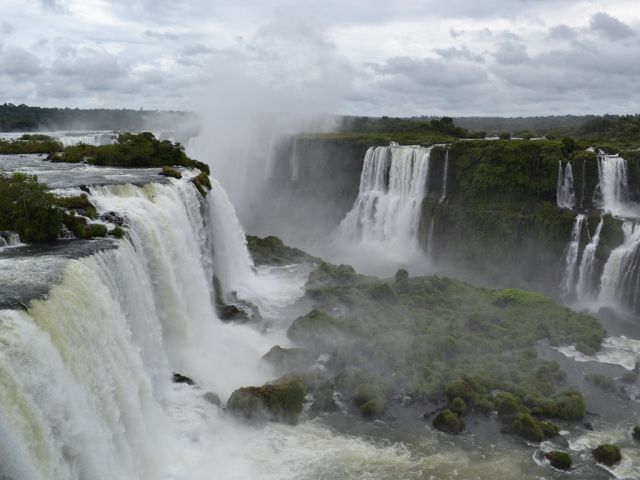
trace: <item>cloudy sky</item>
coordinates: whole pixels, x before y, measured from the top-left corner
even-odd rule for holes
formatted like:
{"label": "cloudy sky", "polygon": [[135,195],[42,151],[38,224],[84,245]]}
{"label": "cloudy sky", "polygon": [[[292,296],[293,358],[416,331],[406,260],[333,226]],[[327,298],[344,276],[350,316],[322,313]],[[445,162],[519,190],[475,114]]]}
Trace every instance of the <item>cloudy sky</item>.
{"label": "cloudy sky", "polygon": [[265,108],[287,108],[287,102],[332,113],[379,115],[506,115],[610,113],[640,113],[640,6],[638,0],[133,0],[0,0],[0,101],[50,106],[183,109],[196,108],[210,97],[265,102]]}

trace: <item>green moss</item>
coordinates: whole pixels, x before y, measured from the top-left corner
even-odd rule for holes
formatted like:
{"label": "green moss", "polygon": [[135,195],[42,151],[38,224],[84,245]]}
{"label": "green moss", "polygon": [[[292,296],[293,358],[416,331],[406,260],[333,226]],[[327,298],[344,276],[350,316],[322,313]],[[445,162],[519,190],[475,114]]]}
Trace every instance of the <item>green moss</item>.
{"label": "green moss", "polygon": [[585,375],[585,379],[600,389],[606,392],[614,392],[616,389],[616,385],[615,380],[602,374],[594,373],[589,374]]}
{"label": "green moss", "polygon": [[458,397],[456,397],[451,401],[450,406],[450,410],[460,415],[464,415],[467,412],[468,408],[466,403],[462,398]]}
{"label": "green moss", "polygon": [[90,224],[85,227],[85,238],[104,237],[107,235],[107,227],[102,224]]}
{"label": "green moss", "polygon": [[612,466],[620,462],[622,458],[620,450],[618,446],[610,444],[601,444],[592,451],[593,456],[597,462],[611,467]]}
{"label": "green moss", "polygon": [[542,422],[534,420],[532,416],[528,413],[520,412],[515,417],[510,426],[511,430],[516,434],[528,440],[536,442],[541,442],[546,439],[551,438],[558,435],[559,431],[558,427],[554,424],[550,422]]}
{"label": "green moss", "polygon": [[170,166],[163,166],[161,171],[160,174],[161,175],[168,177],[177,179],[181,179],[182,175],[179,171],[174,168]]}
{"label": "green moss", "polygon": [[227,409],[231,412],[248,420],[256,420],[265,419],[292,424],[296,424],[302,410],[305,394],[304,385],[298,379],[276,384],[267,384],[260,387],[245,387],[234,391],[227,403]]}
{"label": "green moss", "polygon": [[205,196],[212,187],[209,177],[205,172],[202,172],[192,178],[191,180],[201,195]]}
{"label": "green moss", "polygon": [[368,418],[373,418],[381,416],[384,413],[386,406],[384,401],[379,399],[373,399],[366,402],[359,407],[360,412],[363,417]]}
{"label": "green moss", "polygon": [[285,373],[304,370],[313,364],[314,359],[310,352],[304,349],[296,348],[283,348],[279,346],[275,346],[261,358],[279,372]]}
{"label": "green moss", "polygon": [[448,409],[442,411],[437,414],[432,423],[433,427],[446,433],[453,434],[458,434],[464,431],[466,426],[464,420],[455,413]]}
{"label": "green moss", "polygon": [[573,462],[571,455],[565,452],[554,450],[556,451],[547,452],[544,454],[547,459],[550,463],[552,467],[561,470],[570,470]]}
{"label": "green moss", "polygon": [[123,238],[125,234],[125,230],[119,226],[115,226],[113,229],[108,232],[108,234],[115,237],[116,238]]}
{"label": "green moss", "polygon": [[250,252],[256,265],[288,265],[296,263],[311,262],[320,262],[321,260],[306,253],[299,249],[286,246],[279,237],[269,236],[263,238],[247,235],[247,245]]}

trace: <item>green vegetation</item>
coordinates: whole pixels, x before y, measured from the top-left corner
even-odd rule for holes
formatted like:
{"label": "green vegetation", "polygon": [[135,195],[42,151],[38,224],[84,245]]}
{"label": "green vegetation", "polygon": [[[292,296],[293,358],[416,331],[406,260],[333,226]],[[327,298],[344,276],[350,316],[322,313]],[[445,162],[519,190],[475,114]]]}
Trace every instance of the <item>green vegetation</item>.
{"label": "green vegetation", "polygon": [[458,434],[463,432],[466,426],[464,420],[456,413],[448,409],[442,411],[437,414],[432,423],[433,427],[446,433],[453,434]]}
{"label": "green vegetation", "polygon": [[212,187],[208,174],[203,171],[191,179],[192,182],[201,195],[205,196]]}
{"label": "green vegetation", "polygon": [[462,416],[474,412],[484,415],[497,409],[505,432],[516,434],[530,440],[539,441],[557,435],[559,428],[548,420],[578,421],[585,416],[586,406],[581,394],[565,383],[566,376],[557,363],[538,358],[535,346],[538,341],[545,340],[552,345],[582,343],[597,351],[605,332],[595,318],[571,311],[538,294],[513,289],[488,290],[450,279],[437,277],[410,277],[402,270],[389,282],[356,274],[349,266],[320,264],[310,276],[307,286],[307,297],[317,305],[310,313],[295,320],[288,331],[289,338],[315,356],[323,353],[330,354],[329,369],[318,378],[318,373],[302,373],[306,385],[313,393],[330,388],[339,392],[359,410],[369,401],[376,400],[365,408],[366,415],[389,402],[393,395],[408,395],[415,401],[444,405],[451,414]]}
{"label": "green vegetation", "polygon": [[610,444],[603,444],[592,450],[592,454],[596,461],[610,467],[621,461],[622,458],[620,450],[618,446]]}
{"label": "green vegetation", "polygon": [[593,384],[600,389],[606,392],[614,392],[616,389],[616,384],[615,380],[605,375],[600,374],[596,373],[591,373],[586,375],[585,374],[585,379]]}
{"label": "green vegetation", "polygon": [[179,171],[172,167],[168,166],[163,166],[161,171],[160,174],[164,176],[172,178],[181,179],[182,175]]}
{"label": "green vegetation", "polygon": [[571,455],[565,452],[554,450],[556,451],[547,452],[543,455],[548,459],[552,467],[561,470],[570,470],[573,462]]}
{"label": "green vegetation", "polygon": [[262,238],[255,236],[247,235],[247,245],[249,250],[256,265],[277,265],[279,266],[305,262],[319,262],[320,258],[314,257],[299,249],[286,246],[279,237],[269,236]]}
{"label": "green vegetation", "polygon": [[274,384],[267,384],[260,387],[245,387],[234,391],[227,403],[227,410],[247,420],[255,420],[266,419],[272,421],[288,423],[295,425],[301,412],[305,395],[305,389],[303,383],[296,379]]}
{"label": "green vegetation", "polygon": [[173,143],[167,140],[157,140],[151,132],[144,132],[138,134],[126,133],[120,134],[114,144],[97,146],[85,145],[78,145],[65,148],[60,153],[52,154],[49,158],[53,161],[74,163],[84,161],[93,165],[106,166],[147,168],[169,166],[181,166],[191,168],[196,168],[209,175],[209,167],[204,163],[191,159],[185,154],[183,146],[179,143]]}
{"label": "green vegetation", "polygon": [[38,134],[26,134],[14,140],[8,140],[0,139],[0,154],[47,154],[58,151],[62,149],[62,144],[53,138],[49,136]]}
{"label": "green vegetation", "polygon": [[0,173],[0,230],[7,230],[17,232],[22,240],[26,242],[46,242],[56,240],[62,229],[62,220],[63,212],[58,206],[56,197],[48,191],[47,186],[37,181],[37,177],[20,173],[15,173],[9,176]]}
{"label": "green vegetation", "polygon": [[167,125],[183,125],[193,118],[193,114],[185,112],[120,109],[88,109],[66,108],[46,108],[6,103],[0,106],[0,131],[7,132],[47,130],[65,130],[77,128],[80,124],[83,129],[100,130],[120,130],[139,131],[145,128],[159,131]]}
{"label": "green vegetation", "polygon": [[283,373],[297,371],[303,371],[313,364],[314,359],[307,350],[298,348],[283,348],[279,346],[274,346],[261,358],[277,371]]}

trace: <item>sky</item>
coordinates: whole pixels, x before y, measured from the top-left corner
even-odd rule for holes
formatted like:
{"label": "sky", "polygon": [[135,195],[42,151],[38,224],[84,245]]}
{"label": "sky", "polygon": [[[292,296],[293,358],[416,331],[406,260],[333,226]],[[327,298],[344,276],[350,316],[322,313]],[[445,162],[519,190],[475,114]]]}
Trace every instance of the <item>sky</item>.
{"label": "sky", "polygon": [[195,109],[204,104],[213,108],[218,100],[253,102],[267,110],[297,108],[335,114],[408,116],[421,115],[498,115],[519,116],[565,114],[640,113],[640,1],[629,0],[187,0],[0,0],[0,102],[48,106],[166,109]]}

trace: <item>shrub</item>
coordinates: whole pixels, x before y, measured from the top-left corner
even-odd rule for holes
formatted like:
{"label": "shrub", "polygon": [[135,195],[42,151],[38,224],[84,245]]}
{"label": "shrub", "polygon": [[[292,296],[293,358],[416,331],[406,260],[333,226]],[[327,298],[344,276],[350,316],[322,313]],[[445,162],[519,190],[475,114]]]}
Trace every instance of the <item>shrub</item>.
{"label": "shrub", "polygon": [[212,186],[209,177],[205,172],[202,172],[197,175],[191,179],[192,182],[195,186],[201,195],[205,196],[209,190],[211,190]]}
{"label": "shrub", "polygon": [[368,418],[372,418],[377,417],[383,414],[385,409],[385,401],[378,399],[373,399],[366,402],[359,407],[360,412],[363,417]]}
{"label": "shrub", "polygon": [[552,467],[561,470],[569,470],[572,465],[572,458],[570,454],[564,452],[558,451],[551,451],[544,454],[547,459],[550,463]]}
{"label": "shrub", "polygon": [[164,176],[173,178],[180,179],[182,178],[182,174],[179,171],[172,167],[168,166],[163,166],[161,171],[160,174]]}
{"label": "shrub", "polygon": [[458,434],[465,430],[465,422],[455,413],[450,410],[446,409],[437,414],[432,423],[433,427],[446,433],[453,434]]}
{"label": "shrub", "polygon": [[622,456],[619,447],[615,445],[609,444],[601,444],[592,451],[593,456],[597,462],[611,467],[615,464],[621,461]]}
{"label": "shrub", "polygon": [[47,186],[37,181],[37,177],[20,173],[15,173],[10,176],[0,173],[0,230],[7,230],[17,232],[22,240],[26,242],[45,242],[55,240],[61,232],[63,214],[57,203],[56,197],[50,193]]}
{"label": "shrub", "polygon": [[119,226],[115,226],[110,232],[109,230],[109,235],[113,236],[116,238],[121,238],[123,237],[125,233],[124,229]]}
{"label": "shrub", "polygon": [[99,224],[93,223],[95,224],[90,224],[86,226],[85,231],[85,238],[103,237],[107,235],[107,228],[104,224]]}

